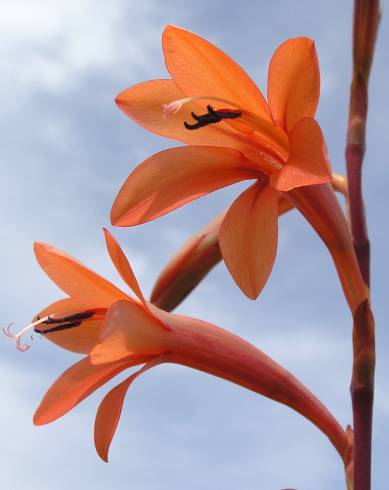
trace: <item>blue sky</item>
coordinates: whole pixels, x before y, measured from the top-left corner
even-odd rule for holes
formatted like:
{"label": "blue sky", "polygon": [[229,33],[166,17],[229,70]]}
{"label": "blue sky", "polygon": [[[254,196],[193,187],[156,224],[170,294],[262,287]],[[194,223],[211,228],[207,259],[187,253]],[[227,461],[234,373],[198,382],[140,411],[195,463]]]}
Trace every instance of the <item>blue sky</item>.
{"label": "blue sky", "polygon": [[[104,276],[120,284],[106,254],[101,228],[109,225],[109,211],[116,192],[131,169],[155,151],[178,145],[143,131],[119,112],[112,99],[121,89],[143,80],[166,76],[160,42],[163,26],[170,23],[185,27],[214,42],[241,63],[265,93],[267,65],[273,50],[288,37],[306,35],[316,40],[322,75],[322,91],[318,117],[325,135],[334,170],[344,172],[344,147],[351,62],[351,1],[231,1],[117,0],[101,3],[91,0],[3,0],[0,4],[0,127],[1,135],[0,196],[3,293],[0,298],[0,317],[4,325],[13,320],[19,329],[44,306],[63,295],[37,267],[32,252],[33,240],[46,241],[62,248]],[[341,463],[331,445],[311,424],[285,407],[207,375],[176,366],[162,366],[147,373],[131,388],[107,466],[95,454],[92,437],[94,413],[106,387],[51,426],[32,427],[32,414],[49,385],[77,358],[37,338],[28,353],[21,355],[7,339],[0,341],[1,388],[0,420],[2,437],[0,484],[5,490],[89,488],[126,490],[177,489],[311,489],[344,488]],[[177,310],[230,329],[260,347],[302,380],[330,408],[343,425],[350,423],[351,320],[327,251],[300,215],[291,213],[280,221],[280,237],[277,261],[267,287],[255,303],[243,297],[221,264]],[[378,351],[374,457],[374,488],[384,486],[384,455],[388,453],[389,406],[387,309],[386,278],[388,223],[385,198],[389,181],[387,110],[389,106],[387,52],[389,37],[385,11],[372,73],[365,178],[368,223],[373,247],[372,296],[377,326]],[[189,205],[168,216],[135,229],[113,230],[128,254],[144,290],[148,294],[159,271],[184,240],[235,199],[237,185]]]}

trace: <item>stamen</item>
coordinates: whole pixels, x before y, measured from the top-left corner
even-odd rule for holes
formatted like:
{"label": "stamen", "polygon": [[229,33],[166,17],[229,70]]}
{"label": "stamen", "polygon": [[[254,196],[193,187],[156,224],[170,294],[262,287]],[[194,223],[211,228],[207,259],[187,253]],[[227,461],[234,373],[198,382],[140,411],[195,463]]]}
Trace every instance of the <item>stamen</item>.
{"label": "stamen", "polygon": [[51,333],[79,326],[83,322],[79,321],[75,321],[77,322],[64,323],[64,324],[57,325],[53,327],[45,329],[40,329],[34,328],[35,333],[44,334]]}
{"label": "stamen", "polygon": [[[60,331],[79,326],[81,325],[82,321],[93,318],[97,320],[104,319],[106,311],[106,309],[97,309],[93,311],[80,312],[63,317],[56,317],[53,315],[49,315],[42,318],[38,316],[36,321],[23,328],[23,329],[14,335],[11,331],[12,323],[3,329],[4,334],[16,342],[16,346],[19,351],[24,352],[30,348],[30,344],[22,344],[21,338],[28,332],[32,330],[32,331],[43,335],[49,333]],[[54,324],[55,326],[48,328],[37,328],[41,324],[50,325]],[[33,340],[33,335],[31,335],[31,340]]]}
{"label": "stamen", "polygon": [[[235,110],[231,108],[214,111],[213,112],[218,114],[222,119],[231,119],[239,117],[240,127],[235,124],[229,123],[236,131],[244,133],[247,132],[245,128],[250,130],[259,132],[278,146],[277,151],[281,151],[282,160],[286,160],[289,150],[289,141],[287,135],[281,128],[276,126],[268,120],[253,113],[245,109],[233,102],[223,98],[215,96],[210,96],[200,95],[176,100],[162,105],[165,120],[168,114],[176,114],[185,104],[201,100],[214,101],[219,102],[228,107],[236,108]],[[211,120],[208,112],[206,115],[206,124],[194,125],[186,123],[185,126],[188,129],[197,129],[211,123],[221,122],[216,120],[216,116]],[[194,119],[200,123],[202,116],[195,115]]]}
{"label": "stamen", "polygon": [[203,115],[197,115],[193,112],[191,112],[192,117],[197,121],[195,124],[188,124],[185,120],[184,124],[185,128],[189,130],[194,130],[206,126],[210,124],[217,123],[225,119],[233,119],[241,117],[241,112],[236,110],[230,110],[224,109],[215,111],[211,105],[207,105],[208,112]]}
{"label": "stamen", "polygon": [[92,317],[95,313],[94,311],[89,311],[85,312],[82,312],[60,318],[56,318],[51,315],[48,316],[46,322],[44,323],[51,324],[56,323],[73,322],[75,321],[87,319]]}
{"label": "stamen", "polygon": [[230,105],[240,110],[240,106],[235,103],[223,98],[215,96],[205,96],[201,95],[199,96],[194,96],[176,100],[171,102],[167,104],[162,104],[164,116],[165,119],[168,114],[176,114],[185,104],[199,100],[210,100],[214,101],[221,102],[227,105]]}

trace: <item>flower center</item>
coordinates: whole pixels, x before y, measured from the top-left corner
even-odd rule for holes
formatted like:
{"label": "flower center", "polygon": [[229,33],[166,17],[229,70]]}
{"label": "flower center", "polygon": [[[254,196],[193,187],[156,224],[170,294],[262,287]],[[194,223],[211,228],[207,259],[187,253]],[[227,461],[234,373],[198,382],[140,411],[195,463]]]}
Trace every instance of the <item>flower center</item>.
{"label": "flower center", "polygon": [[229,108],[215,110],[211,105],[207,105],[208,112],[202,115],[198,115],[193,112],[190,114],[197,123],[191,124],[184,122],[185,129],[192,130],[201,128],[211,124],[220,122],[224,119],[235,119],[239,118],[239,121],[226,122],[239,133],[249,133],[255,132],[268,140],[276,151],[286,158],[289,150],[289,142],[287,134],[278,126],[230,101],[216,96],[204,96],[200,95],[176,100],[162,106],[165,119],[170,114],[175,114],[180,111],[183,106],[189,103],[202,100],[220,102]]}
{"label": "flower center", "polygon": [[[61,331],[80,326],[83,321],[88,320],[101,320],[105,318],[106,309],[98,309],[94,310],[90,310],[82,312],[79,312],[61,317],[51,314],[41,318],[38,316],[36,321],[28,325],[14,335],[11,331],[12,323],[3,329],[4,334],[16,342],[16,346],[19,351],[24,352],[30,348],[30,344],[22,344],[22,337],[29,332],[37,333],[42,335],[59,331]],[[50,326],[47,328],[39,328],[40,325]],[[31,340],[33,340],[33,333],[31,336]]]}

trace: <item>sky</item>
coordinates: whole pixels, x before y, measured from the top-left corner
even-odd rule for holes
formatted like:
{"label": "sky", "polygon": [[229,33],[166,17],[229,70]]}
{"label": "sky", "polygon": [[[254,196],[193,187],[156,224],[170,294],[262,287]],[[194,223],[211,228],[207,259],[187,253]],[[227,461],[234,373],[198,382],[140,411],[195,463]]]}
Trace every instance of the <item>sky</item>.
{"label": "sky", "polygon": [[[36,240],[52,243],[122,287],[106,253],[101,227],[108,226],[126,250],[144,292],[148,295],[160,270],[183,242],[229,204],[243,187],[236,185],[195,202],[159,220],[131,229],[113,229],[109,223],[109,209],[123,180],[133,168],[151,154],[179,144],[150,134],[125,117],[113,103],[116,93],[143,80],[167,77],[161,49],[161,34],[167,23],[182,26],[212,41],[238,61],[265,92],[268,61],[276,47],[287,38],[304,35],[315,39],[321,70],[321,97],[317,118],[323,130],[334,170],[344,174],[344,149],[351,64],[351,1],[312,2],[307,0],[244,1],[113,0],[107,3],[90,0],[0,0],[0,156],[0,196],[3,293],[0,297],[0,317],[4,326],[13,321],[17,330],[29,322],[41,308],[63,296],[35,263],[31,244]],[[28,353],[21,354],[6,337],[0,340],[1,400],[0,484],[5,490],[126,489],[212,490],[292,488],[325,490],[345,487],[342,466],[334,449],[315,427],[290,409],[229,383],[183,367],[167,365],[151,370],[135,383],[128,394],[120,425],[111,448],[109,465],[100,461],[93,447],[93,422],[99,400],[108,390],[106,386],[52,425],[33,427],[32,416],[46,390],[63,370],[78,358],[37,337]],[[294,211],[281,219],[277,261],[267,286],[256,302],[245,299],[221,263],[176,311],[206,320],[232,331],[258,346],[298,377],[325,403],[344,427],[351,422],[349,388],[351,369],[351,318],[326,249],[301,216]],[[384,488],[389,423],[388,336],[385,320],[388,316],[386,279],[388,226],[385,198],[389,181],[387,123],[389,69],[385,47],[389,41],[388,22],[384,11],[372,73],[364,182],[370,238],[372,243],[372,295],[377,331],[377,359],[373,467],[373,488]]]}

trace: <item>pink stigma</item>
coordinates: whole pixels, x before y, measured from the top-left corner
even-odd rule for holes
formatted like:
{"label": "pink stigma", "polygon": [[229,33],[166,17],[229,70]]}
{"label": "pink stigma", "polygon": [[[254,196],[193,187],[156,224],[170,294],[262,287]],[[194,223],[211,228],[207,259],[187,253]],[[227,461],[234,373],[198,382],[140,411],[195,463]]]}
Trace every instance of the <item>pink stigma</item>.
{"label": "pink stigma", "polygon": [[3,328],[4,334],[9,338],[15,341],[16,347],[20,352],[26,352],[30,348],[30,344],[23,344],[22,339],[23,335],[27,333],[28,331],[33,330],[38,324],[45,323],[48,317],[43,318],[38,320],[23,328],[23,329],[14,335],[11,331],[11,327],[14,325],[11,322],[7,327]]}

